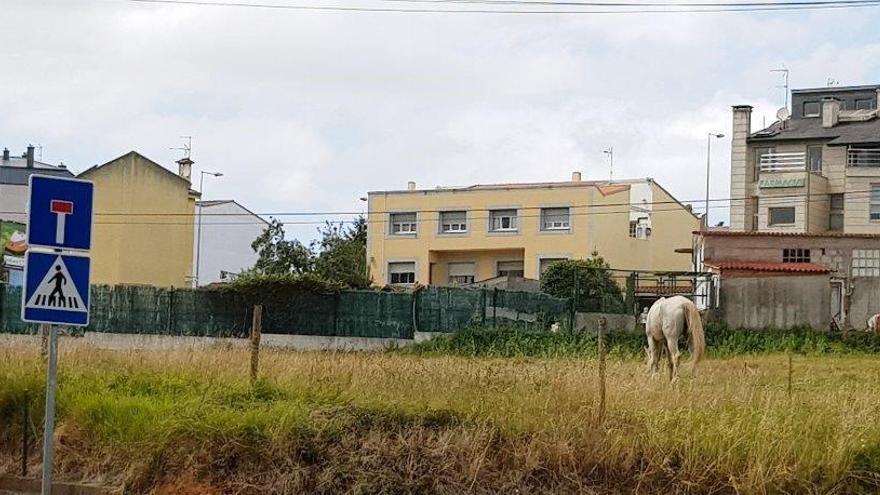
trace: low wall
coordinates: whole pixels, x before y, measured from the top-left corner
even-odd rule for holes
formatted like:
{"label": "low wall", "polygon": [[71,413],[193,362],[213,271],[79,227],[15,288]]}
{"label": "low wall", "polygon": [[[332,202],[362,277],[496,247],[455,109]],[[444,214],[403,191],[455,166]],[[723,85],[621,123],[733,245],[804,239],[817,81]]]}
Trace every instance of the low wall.
{"label": "low wall", "polygon": [[720,293],[721,312],[724,320],[733,328],[789,328],[797,326],[808,326],[815,329],[828,329],[830,321],[830,277],[826,275],[799,275],[791,276],[740,278],[722,279]]}
{"label": "low wall", "polygon": [[880,278],[876,277],[856,277],[852,279],[852,296],[848,319],[852,328],[861,330],[867,328],[867,319],[874,315],[880,313]]}
{"label": "low wall", "polygon": [[630,332],[639,331],[636,327],[636,317],[630,315],[606,313],[576,313],[575,331],[595,331],[598,327],[600,318],[606,318],[607,324],[606,331],[613,332]]}

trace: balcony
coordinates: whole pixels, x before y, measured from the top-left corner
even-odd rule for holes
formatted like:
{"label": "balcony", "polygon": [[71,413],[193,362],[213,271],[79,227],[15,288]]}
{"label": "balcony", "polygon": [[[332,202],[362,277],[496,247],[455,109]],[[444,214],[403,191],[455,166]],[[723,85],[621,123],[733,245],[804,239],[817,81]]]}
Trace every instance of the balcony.
{"label": "balcony", "polygon": [[880,167],[880,148],[849,148],[847,154],[847,167]]}
{"label": "balcony", "polygon": [[760,156],[760,172],[777,172],[800,171],[805,171],[807,168],[806,152],[782,152],[780,153],[766,153]]}

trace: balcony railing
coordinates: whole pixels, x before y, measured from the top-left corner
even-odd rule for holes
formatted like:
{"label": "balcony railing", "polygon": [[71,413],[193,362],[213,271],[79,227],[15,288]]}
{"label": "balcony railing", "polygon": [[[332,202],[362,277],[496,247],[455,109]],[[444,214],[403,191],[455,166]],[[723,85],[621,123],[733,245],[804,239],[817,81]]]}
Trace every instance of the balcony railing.
{"label": "balcony railing", "polygon": [[760,156],[760,172],[766,172],[806,171],[806,152],[782,152],[780,153],[767,153]]}
{"label": "balcony railing", "polygon": [[874,148],[849,148],[847,156],[847,166],[852,167],[880,167],[880,149]]}

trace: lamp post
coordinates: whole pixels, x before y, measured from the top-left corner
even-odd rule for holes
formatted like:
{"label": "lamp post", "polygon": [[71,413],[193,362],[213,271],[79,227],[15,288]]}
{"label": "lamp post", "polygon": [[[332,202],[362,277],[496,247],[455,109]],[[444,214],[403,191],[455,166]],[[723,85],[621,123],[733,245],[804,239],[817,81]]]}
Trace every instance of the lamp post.
{"label": "lamp post", "polygon": [[715,133],[709,132],[707,135],[707,154],[706,177],[705,213],[704,216],[706,224],[706,227],[709,227],[708,218],[709,213],[710,191],[710,174],[711,152],[711,138],[724,138],[724,133]]}
{"label": "lamp post", "polygon": [[[198,207],[197,230],[196,265],[195,270],[195,274],[193,282],[194,288],[199,287],[200,263],[201,235],[202,217],[202,205],[200,200]],[[199,192],[203,194],[203,184],[205,175],[210,175],[216,177],[223,177],[222,173],[217,172],[201,171],[200,176]]]}

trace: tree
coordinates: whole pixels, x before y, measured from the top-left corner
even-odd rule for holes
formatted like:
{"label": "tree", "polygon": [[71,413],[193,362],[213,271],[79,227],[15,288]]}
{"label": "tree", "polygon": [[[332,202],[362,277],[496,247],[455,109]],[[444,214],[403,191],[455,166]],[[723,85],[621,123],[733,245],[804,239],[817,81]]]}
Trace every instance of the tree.
{"label": "tree", "polygon": [[593,311],[616,312],[622,311],[625,307],[621,288],[614,280],[609,265],[597,252],[592,252],[590,258],[585,260],[568,260],[552,264],[541,277],[542,281],[542,291],[557,297],[574,298],[577,311]]}
{"label": "tree", "polygon": [[318,253],[315,263],[315,273],[324,279],[343,283],[353,288],[364,288],[369,287],[371,282],[369,277],[366,254],[367,223],[365,217],[361,216],[354,220],[353,225],[347,227],[342,223],[334,223],[328,222],[317,231],[321,234],[321,239],[312,243],[312,249]]}
{"label": "tree", "polygon": [[273,218],[265,230],[252,244],[252,248],[259,257],[254,267],[254,271],[261,274],[283,275],[288,274],[301,274],[311,272],[314,262],[314,255],[310,249],[297,240],[286,240],[283,224],[278,220]]}

